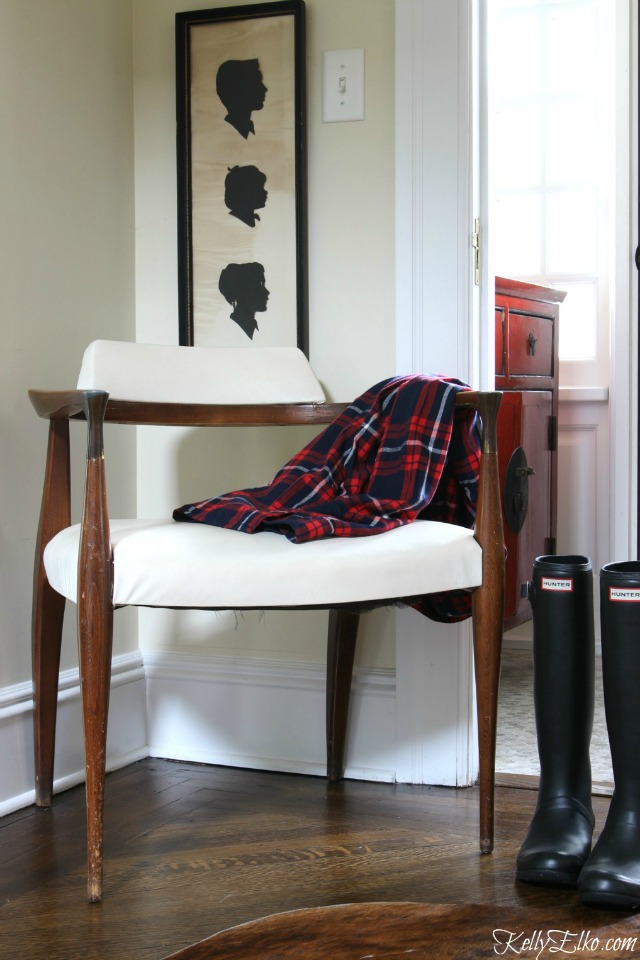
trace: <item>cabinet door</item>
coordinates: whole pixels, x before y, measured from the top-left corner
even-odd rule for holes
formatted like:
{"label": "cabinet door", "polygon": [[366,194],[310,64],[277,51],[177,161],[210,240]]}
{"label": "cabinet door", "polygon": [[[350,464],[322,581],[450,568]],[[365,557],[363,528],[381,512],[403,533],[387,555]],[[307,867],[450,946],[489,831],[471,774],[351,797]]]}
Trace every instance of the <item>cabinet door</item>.
{"label": "cabinet door", "polygon": [[[508,629],[530,618],[530,606],[526,597],[521,597],[522,585],[531,579],[533,561],[538,556],[548,552],[553,534],[551,501],[552,467],[552,455],[549,442],[550,421],[553,413],[551,391],[514,391],[504,393],[499,413],[498,430],[499,469],[503,500],[503,517],[507,552],[505,606],[505,628]],[[518,471],[519,475],[514,484],[514,474]]]}

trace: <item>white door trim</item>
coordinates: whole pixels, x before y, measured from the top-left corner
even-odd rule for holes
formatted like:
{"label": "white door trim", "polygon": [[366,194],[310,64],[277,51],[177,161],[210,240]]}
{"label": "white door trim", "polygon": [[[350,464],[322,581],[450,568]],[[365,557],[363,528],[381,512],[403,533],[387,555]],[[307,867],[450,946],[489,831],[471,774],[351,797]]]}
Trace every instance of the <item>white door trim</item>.
{"label": "white door trim", "polygon": [[[471,242],[474,205],[474,120],[473,93],[478,89],[473,77],[478,0],[396,0],[396,246],[397,372],[445,372],[479,386],[479,325],[472,320],[479,303],[472,277]],[[402,781],[465,785],[473,782],[478,772],[470,625],[444,625],[425,620],[412,611],[400,611],[397,618],[396,718],[397,722],[397,777]]]}
{"label": "white door trim", "polygon": [[638,403],[638,273],[632,260],[638,241],[637,210],[638,206],[638,5],[627,0],[615,0],[616,34],[615,140],[617,144],[615,178],[615,221],[612,225],[615,241],[614,280],[612,294],[611,325],[611,356],[609,401],[610,463],[609,487],[610,551],[607,561],[622,560],[636,557],[637,495],[638,469],[636,458],[638,439],[637,407]]}

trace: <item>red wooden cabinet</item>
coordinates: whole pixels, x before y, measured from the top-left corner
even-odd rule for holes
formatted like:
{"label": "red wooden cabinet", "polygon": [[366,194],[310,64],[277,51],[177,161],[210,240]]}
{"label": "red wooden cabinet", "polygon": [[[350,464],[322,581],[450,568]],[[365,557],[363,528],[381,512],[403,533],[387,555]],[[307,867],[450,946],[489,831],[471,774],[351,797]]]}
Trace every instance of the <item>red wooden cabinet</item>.
{"label": "red wooden cabinet", "polygon": [[529,601],[522,594],[524,585],[530,579],[535,556],[556,551],[557,504],[558,321],[560,305],[566,294],[559,290],[497,277],[496,282],[495,350],[496,388],[504,392],[498,419],[499,470],[503,500],[503,516],[507,553],[505,607],[505,630],[531,618]]}

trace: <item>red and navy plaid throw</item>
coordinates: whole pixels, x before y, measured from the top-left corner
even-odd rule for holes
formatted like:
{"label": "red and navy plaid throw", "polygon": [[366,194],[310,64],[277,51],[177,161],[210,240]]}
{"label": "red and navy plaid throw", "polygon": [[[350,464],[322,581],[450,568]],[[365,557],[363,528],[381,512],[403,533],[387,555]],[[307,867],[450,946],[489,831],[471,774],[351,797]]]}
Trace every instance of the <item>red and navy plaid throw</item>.
{"label": "red and navy plaid throw", "polygon": [[[417,519],[432,519],[468,527],[474,525],[480,455],[480,438],[474,411],[454,407],[456,393],[467,386],[451,378],[410,375],[385,380],[366,391],[279,471],[268,486],[233,492],[180,507],[173,512],[174,520],[205,523],[251,533],[267,530],[280,533],[297,543],[328,537],[373,535]],[[470,616],[470,594],[466,591],[451,591],[440,596],[431,595],[415,606],[436,621],[457,621]]]}

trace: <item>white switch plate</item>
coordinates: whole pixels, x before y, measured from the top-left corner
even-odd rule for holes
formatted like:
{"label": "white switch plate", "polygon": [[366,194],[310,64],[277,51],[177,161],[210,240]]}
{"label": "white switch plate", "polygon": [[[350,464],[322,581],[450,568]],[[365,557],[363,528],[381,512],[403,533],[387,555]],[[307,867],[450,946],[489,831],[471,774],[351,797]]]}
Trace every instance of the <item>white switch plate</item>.
{"label": "white switch plate", "polygon": [[364,120],[364,49],[329,50],[323,53],[323,122],[329,122]]}

